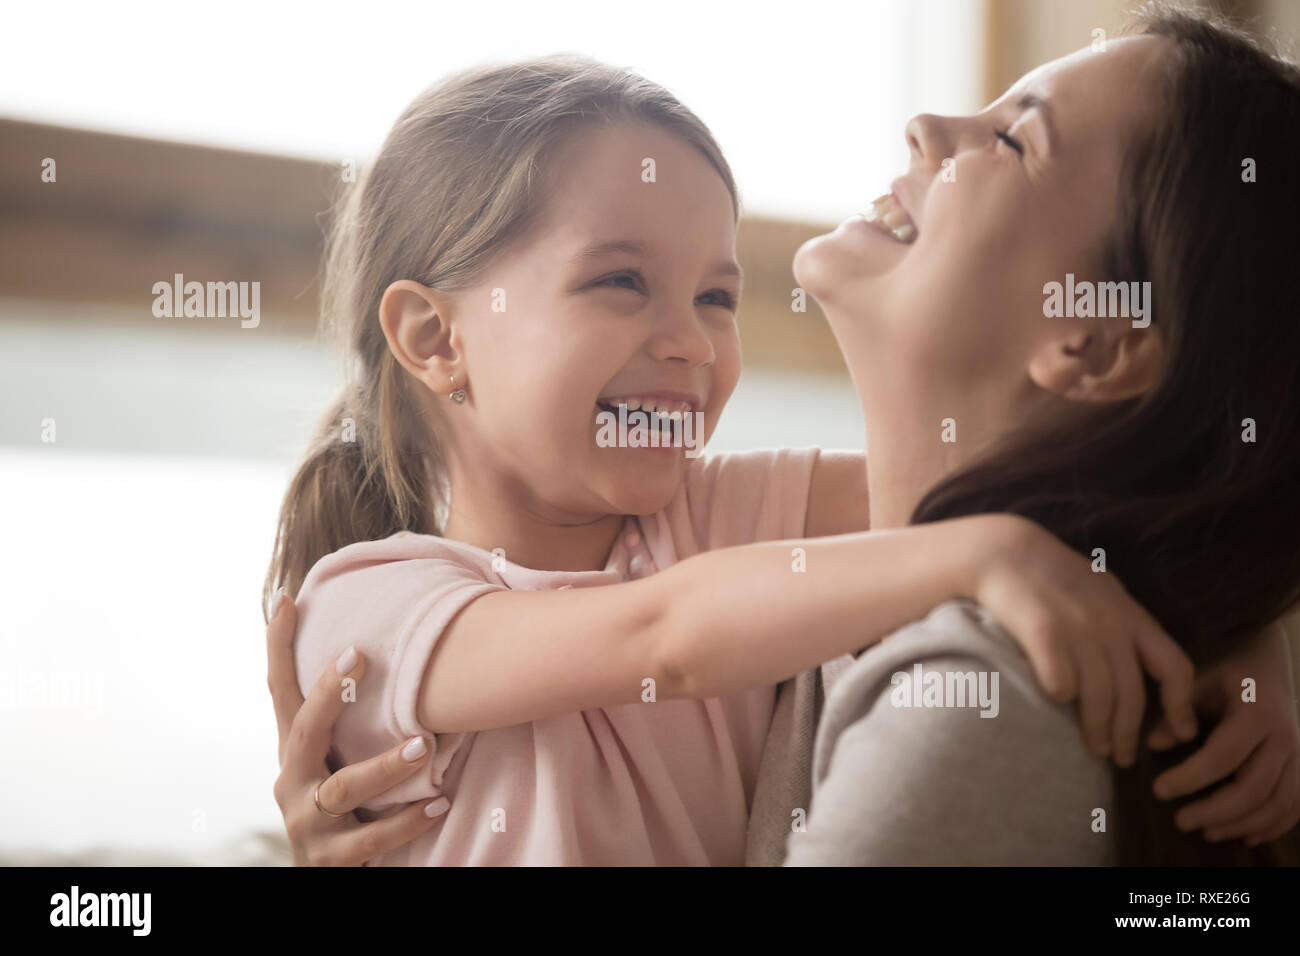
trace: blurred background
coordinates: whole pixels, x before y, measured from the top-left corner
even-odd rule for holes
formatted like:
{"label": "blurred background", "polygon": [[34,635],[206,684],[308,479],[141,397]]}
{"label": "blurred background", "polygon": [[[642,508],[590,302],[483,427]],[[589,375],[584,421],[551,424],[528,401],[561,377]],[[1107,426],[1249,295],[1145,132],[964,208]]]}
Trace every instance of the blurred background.
{"label": "blurred background", "polygon": [[[270,4],[233,1],[218,5],[157,3],[5,5],[0,20],[6,55],[0,59],[0,480],[8,545],[0,554],[0,774],[0,862],[288,864],[290,858],[272,788],[278,768],[259,599],[280,498],[311,428],[340,381],[338,359],[315,335],[321,215],[343,167],[368,161],[401,109],[424,87],[461,66],[555,52],[578,52],[639,71],[672,89],[712,127],[736,171],[745,211],[738,242],[747,282],[740,322],[747,368],[710,449],[792,445],[863,447],[862,422],[839,354],[815,306],[792,313],[790,259],[801,242],[865,207],[905,167],[904,121],[915,112],[975,112],[1032,66],[1119,33],[1128,4],[1101,0],[939,0],[717,4],[668,0],[617,11],[602,1]],[[185,279],[261,282],[261,323],[245,329],[239,319],[155,318],[153,283]],[[1300,35],[1300,4],[1283,0],[1213,3],[1286,40]]]}

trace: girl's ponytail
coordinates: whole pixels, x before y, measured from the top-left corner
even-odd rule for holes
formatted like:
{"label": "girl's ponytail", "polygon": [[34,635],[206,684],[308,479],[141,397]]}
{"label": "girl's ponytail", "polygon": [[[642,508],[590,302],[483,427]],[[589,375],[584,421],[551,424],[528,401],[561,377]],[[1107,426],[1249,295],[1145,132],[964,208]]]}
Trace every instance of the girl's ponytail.
{"label": "girl's ponytail", "polygon": [[377,415],[367,415],[366,396],[353,385],[346,386],[333,401],[316,430],[305,457],[286,490],[278,520],[273,560],[264,585],[263,603],[268,614],[271,594],[282,585],[295,596],[314,562],[353,542],[382,539],[402,530],[425,534],[437,534],[437,509],[432,494],[439,484],[429,467],[437,453],[419,441],[399,378],[390,371],[388,387],[379,389]]}

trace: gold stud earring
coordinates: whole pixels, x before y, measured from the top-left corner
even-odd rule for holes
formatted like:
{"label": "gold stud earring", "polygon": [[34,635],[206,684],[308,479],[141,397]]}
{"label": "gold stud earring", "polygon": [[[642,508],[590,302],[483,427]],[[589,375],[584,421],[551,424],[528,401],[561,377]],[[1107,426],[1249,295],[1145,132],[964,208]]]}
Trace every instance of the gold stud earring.
{"label": "gold stud earring", "polygon": [[453,374],[450,378],[453,389],[449,397],[458,404],[464,403],[466,399],[466,393],[464,389],[455,387],[455,379]]}

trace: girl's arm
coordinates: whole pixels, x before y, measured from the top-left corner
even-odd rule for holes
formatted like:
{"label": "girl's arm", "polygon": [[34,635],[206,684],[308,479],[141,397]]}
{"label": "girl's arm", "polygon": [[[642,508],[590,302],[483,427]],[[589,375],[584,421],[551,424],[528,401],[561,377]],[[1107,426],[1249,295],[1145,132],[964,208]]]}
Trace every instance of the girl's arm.
{"label": "girl's arm", "polygon": [[981,515],[912,528],[727,548],[695,555],[645,579],[599,588],[544,592],[496,592],[475,599],[447,626],[429,658],[419,696],[419,719],[432,733],[474,732],[582,710],[641,701],[652,687],[654,699],[703,699],[777,682],[810,667],[865,647],[951,598],[970,597],[982,603],[1022,645],[1048,695],[1067,701],[1081,691],[1084,732],[1095,752],[1132,761],[1145,702],[1140,662],[1160,683],[1166,710],[1185,739],[1195,735],[1191,664],[1181,650],[1109,574],[1092,574],[1089,562],[1024,518],[1004,515]]}

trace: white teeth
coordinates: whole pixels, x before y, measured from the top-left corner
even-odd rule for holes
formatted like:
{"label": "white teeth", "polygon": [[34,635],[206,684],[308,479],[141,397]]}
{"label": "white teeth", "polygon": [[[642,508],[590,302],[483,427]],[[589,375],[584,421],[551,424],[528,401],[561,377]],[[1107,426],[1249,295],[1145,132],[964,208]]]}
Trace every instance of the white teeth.
{"label": "white teeth", "polygon": [[656,415],[664,419],[680,419],[691,412],[692,408],[690,402],[649,399],[651,398],[611,398],[598,400],[605,406],[617,409],[625,409],[628,413],[639,410],[649,415]]}
{"label": "white teeth", "polygon": [[896,208],[891,208],[886,211],[882,217],[882,221],[892,230],[896,230],[900,226],[906,224],[907,219],[904,213],[900,210]]}
{"label": "white teeth", "polygon": [[869,210],[864,214],[864,218],[889,233],[897,240],[905,244],[914,241],[917,235],[917,231],[906,211],[891,192],[875,199]]}

